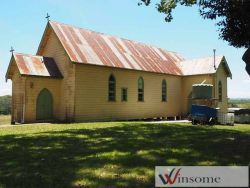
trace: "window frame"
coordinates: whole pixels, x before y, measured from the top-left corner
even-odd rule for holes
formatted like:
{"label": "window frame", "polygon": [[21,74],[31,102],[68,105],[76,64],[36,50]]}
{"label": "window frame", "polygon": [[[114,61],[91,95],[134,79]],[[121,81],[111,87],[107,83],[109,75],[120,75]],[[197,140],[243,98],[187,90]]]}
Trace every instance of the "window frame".
{"label": "window frame", "polygon": [[112,73],[109,77],[108,82],[108,101],[111,102],[115,102],[116,100],[116,79],[114,75]]}
{"label": "window frame", "polygon": [[163,78],[161,87],[162,91],[161,94],[162,102],[167,102],[167,83],[165,79],[164,80]]}
{"label": "window frame", "polygon": [[223,93],[222,89],[223,91],[222,83],[220,80],[218,83],[218,94],[219,102],[222,102],[223,98]]}
{"label": "window frame", "polygon": [[[127,102],[128,101],[128,88],[125,88],[125,87],[121,88],[121,100],[122,102]],[[124,98],[125,95],[125,98]],[[125,91],[125,93],[124,92]],[[126,94],[124,95],[124,94]]]}
{"label": "window frame", "polygon": [[137,84],[138,90],[137,89],[138,94],[137,98],[138,102],[144,102],[144,81],[143,77],[139,77],[138,82],[137,80]]}

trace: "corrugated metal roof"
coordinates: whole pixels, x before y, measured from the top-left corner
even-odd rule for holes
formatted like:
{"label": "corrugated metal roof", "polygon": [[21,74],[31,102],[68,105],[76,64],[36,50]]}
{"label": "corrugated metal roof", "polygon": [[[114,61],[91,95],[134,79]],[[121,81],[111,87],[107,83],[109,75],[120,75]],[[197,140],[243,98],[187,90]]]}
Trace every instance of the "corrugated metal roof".
{"label": "corrugated metal roof", "polygon": [[129,40],[116,37],[80,28],[75,27],[60,23],[49,21],[50,24],[61,42],[70,58],[74,62],[113,67],[130,69],[169,74],[178,75],[183,75],[180,67],[176,64],[184,59],[181,56],[174,52],[169,52],[165,50],[153,46],[140,43]]}
{"label": "corrugated metal roof", "polygon": [[[52,28],[60,41],[72,62],[104,66],[129,69],[168,74],[175,75],[181,75],[186,76],[191,75],[210,74],[214,74],[217,70],[214,69],[214,57],[203,58],[191,60],[185,60],[177,53],[168,51],[149,45],[100,33],[56,22],[51,22],[51,20],[47,26],[37,54],[41,55],[43,54],[41,50],[46,44],[45,36],[49,36]],[[61,78],[62,76],[53,58],[39,56],[35,56],[24,54],[14,53],[13,56],[17,63],[20,73],[24,75],[29,75],[49,77],[56,77]],[[224,62],[226,68],[229,76],[232,77],[230,70],[225,60],[224,56],[216,56],[215,60],[216,68],[218,68],[221,62]],[[5,77],[8,78],[9,68]]]}
{"label": "corrugated metal roof", "polygon": [[53,58],[46,57],[40,56],[36,56],[25,54],[18,53],[14,53],[13,56],[18,68],[21,75],[27,75],[38,76],[49,77],[62,78],[62,75],[57,66]]}
{"label": "corrugated metal roof", "polygon": [[[214,66],[214,57],[205,57],[207,58],[203,58],[188,60],[182,61],[179,63],[182,70],[183,75],[191,75],[208,74],[212,74],[216,73],[217,69],[215,69]],[[218,68],[221,62],[222,62],[223,56],[216,56],[215,58],[215,62],[216,68]]]}
{"label": "corrugated metal roof", "polygon": [[211,84],[194,84],[191,86],[198,87],[213,87],[213,85]]}

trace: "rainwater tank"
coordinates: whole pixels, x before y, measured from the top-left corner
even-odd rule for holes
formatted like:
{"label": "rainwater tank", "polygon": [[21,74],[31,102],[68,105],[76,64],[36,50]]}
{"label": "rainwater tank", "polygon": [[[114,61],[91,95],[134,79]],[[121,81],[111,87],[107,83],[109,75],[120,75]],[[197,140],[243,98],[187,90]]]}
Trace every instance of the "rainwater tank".
{"label": "rainwater tank", "polygon": [[192,99],[211,99],[212,97],[212,91],[213,85],[209,84],[196,84],[192,85]]}

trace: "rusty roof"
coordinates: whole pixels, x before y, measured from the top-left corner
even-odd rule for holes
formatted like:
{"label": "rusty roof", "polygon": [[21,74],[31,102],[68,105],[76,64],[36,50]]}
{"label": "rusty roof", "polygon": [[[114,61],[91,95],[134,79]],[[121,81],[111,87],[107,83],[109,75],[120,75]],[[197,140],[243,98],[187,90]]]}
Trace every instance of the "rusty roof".
{"label": "rusty roof", "polygon": [[[232,76],[231,72],[227,64],[224,56],[220,55],[213,57],[200,58],[196,59],[186,60],[179,62],[180,66],[181,69],[184,76],[194,75],[207,74],[212,74],[216,73],[217,70],[221,63],[224,63],[225,66],[229,77],[233,77]],[[214,63],[216,68],[215,70],[214,65]]]}
{"label": "rusty roof", "polygon": [[6,78],[10,77],[9,76],[9,70],[14,59],[15,62],[21,75],[37,76],[48,77],[58,78],[62,78],[62,75],[57,66],[53,58],[40,56],[36,56],[25,54],[17,53],[13,53],[12,59],[7,72],[6,74]]}
{"label": "rusty roof", "polygon": [[[24,54],[16,53],[13,54],[12,59],[14,58],[20,73],[23,75],[28,75],[59,78],[62,78],[62,75],[58,68],[56,63],[53,58],[48,57],[38,56],[43,54],[41,49],[46,45],[46,41],[52,30],[53,30],[61,43],[72,62],[77,63],[112,67],[159,73],[184,76],[206,74],[214,74],[217,70],[214,69],[214,58],[212,57],[188,60],[183,59],[178,53],[169,51],[149,45],[100,33],[56,22],[49,21],[47,26],[36,56]],[[216,56],[215,61],[217,69],[221,63],[225,65],[228,76],[232,77],[232,75],[224,57],[225,56]],[[9,78],[9,70],[13,61],[11,61],[5,78]]]}
{"label": "rusty roof", "polygon": [[72,62],[113,67],[138,70],[152,72],[162,73],[176,75],[182,75],[181,68],[176,64],[184,59],[178,54],[174,52],[170,52],[153,46],[124,39],[76,27],[56,22],[49,21],[49,23],[58,37],[63,46]]}

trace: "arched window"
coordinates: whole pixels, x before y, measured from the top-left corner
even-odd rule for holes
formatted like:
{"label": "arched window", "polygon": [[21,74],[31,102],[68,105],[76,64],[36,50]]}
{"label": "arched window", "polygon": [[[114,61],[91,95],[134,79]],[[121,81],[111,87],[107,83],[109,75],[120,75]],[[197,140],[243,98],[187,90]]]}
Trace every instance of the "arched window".
{"label": "arched window", "polygon": [[112,75],[111,74],[109,78],[108,91],[108,100],[111,101],[115,101],[116,99],[116,81],[114,76]]}
{"label": "arched window", "polygon": [[219,103],[220,102],[222,102],[222,85],[221,81],[219,81],[218,88]]}
{"label": "arched window", "polygon": [[142,77],[141,76],[138,80],[138,101],[144,101],[144,82]]}
{"label": "arched window", "polygon": [[162,101],[167,101],[167,84],[165,78],[162,82]]}

